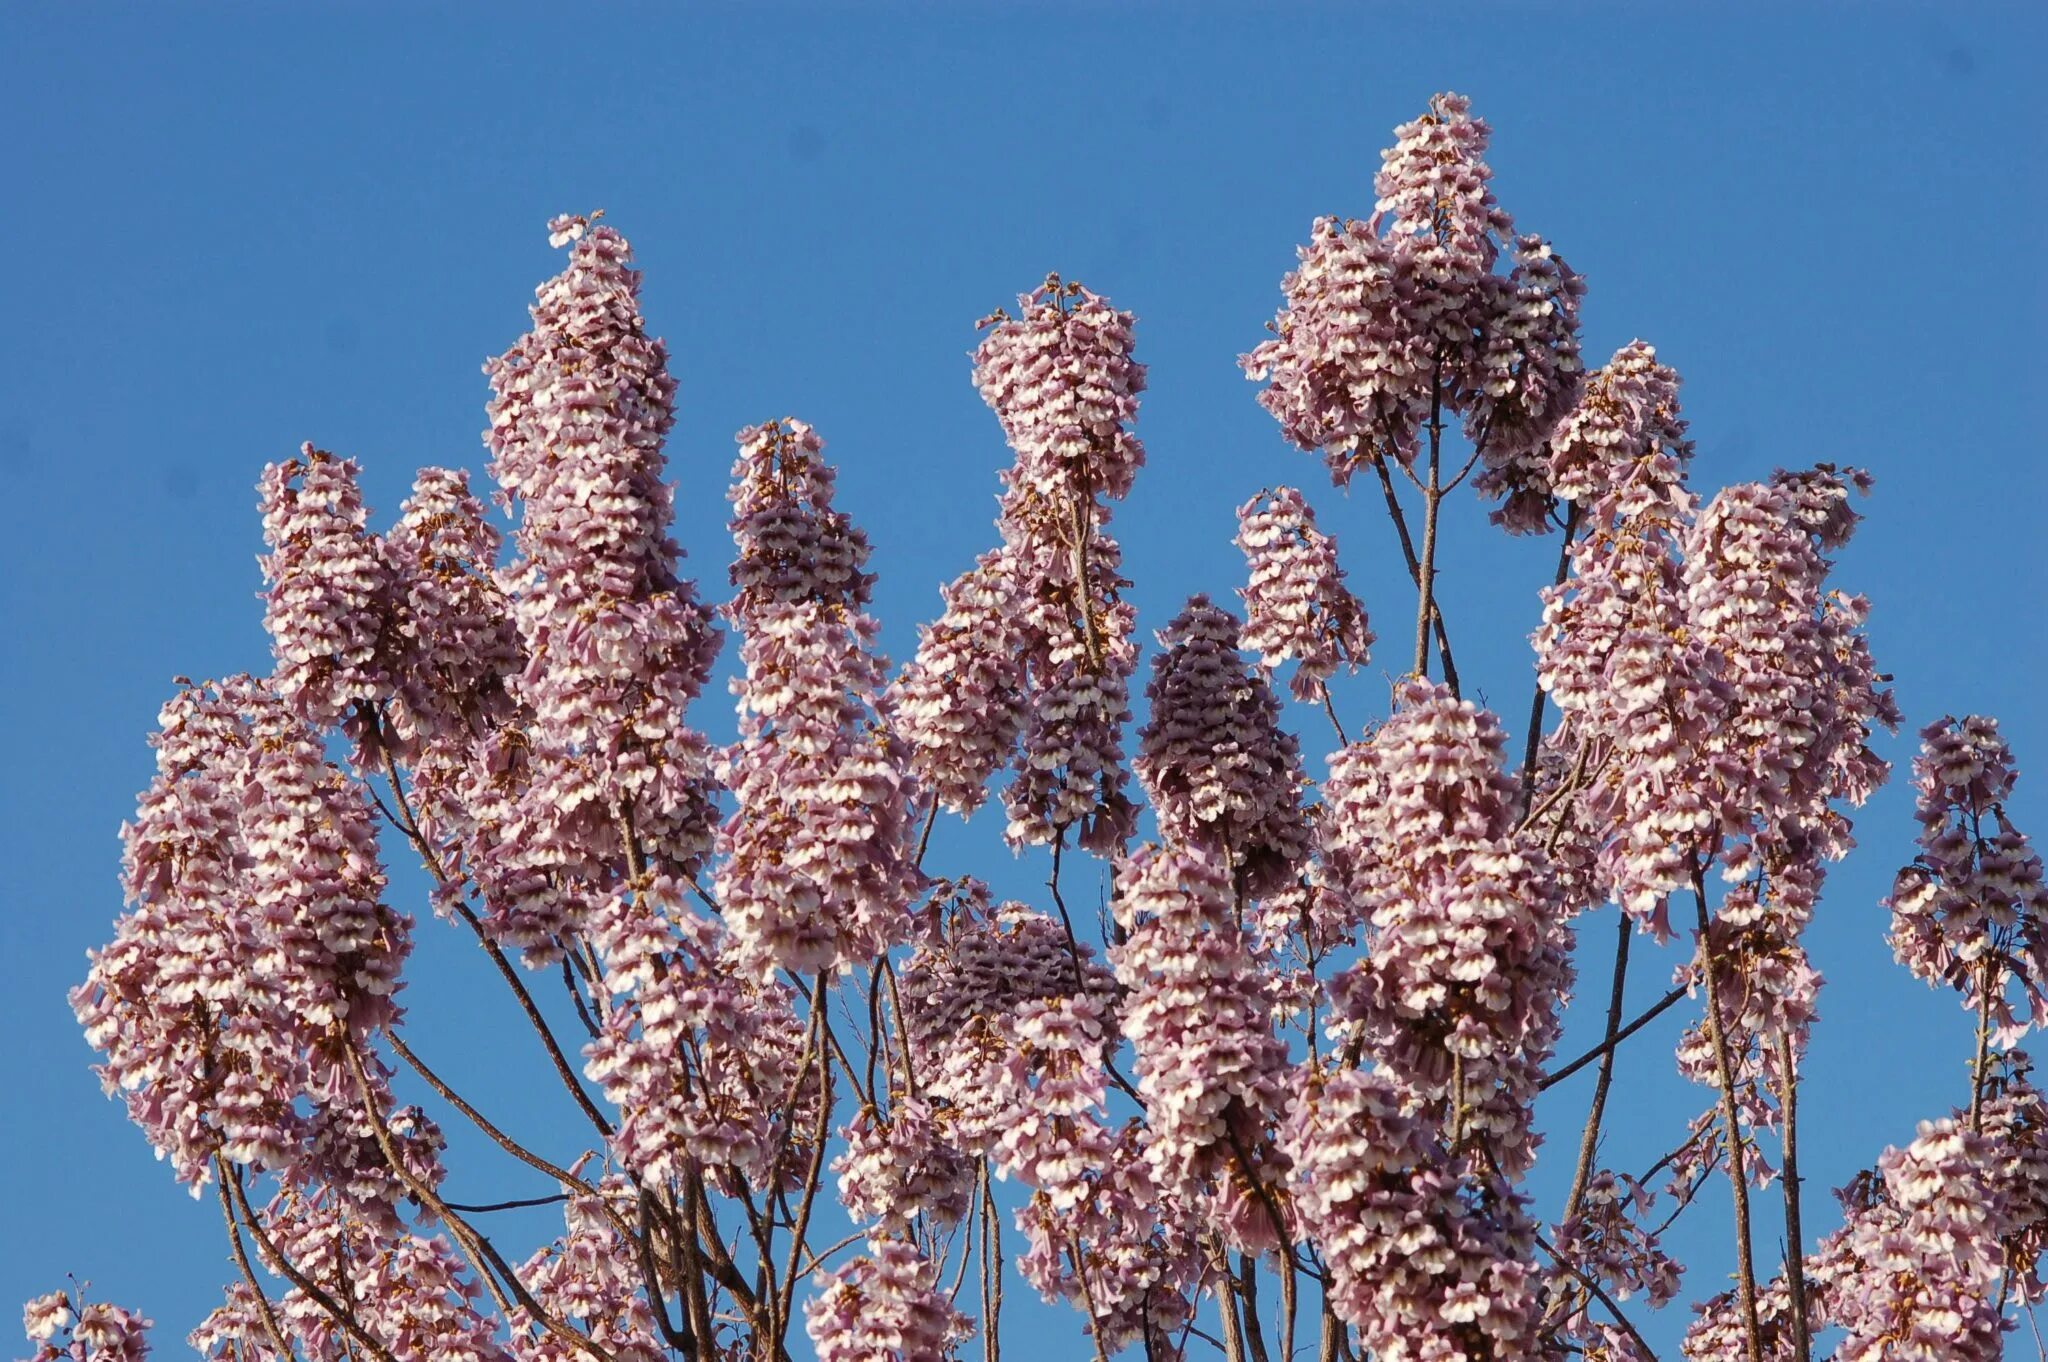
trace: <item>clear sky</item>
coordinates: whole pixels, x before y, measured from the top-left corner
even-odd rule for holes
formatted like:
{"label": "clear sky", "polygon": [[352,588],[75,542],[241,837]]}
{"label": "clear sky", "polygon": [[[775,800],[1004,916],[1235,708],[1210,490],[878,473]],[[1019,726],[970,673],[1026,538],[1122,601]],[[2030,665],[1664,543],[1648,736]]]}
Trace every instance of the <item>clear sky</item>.
{"label": "clear sky", "polygon": [[[263,670],[254,479],[305,439],[359,458],[382,525],[422,462],[482,467],[483,360],[521,332],[532,285],[558,267],[543,220],[601,206],[639,249],[651,325],[671,343],[682,412],[670,449],[682,539],[714,595],[724,588],[723,493],[737,427],[788,414],[814,422],[841,466],[841,500],[873,537],[886,646],[905,657],[941,583],[990,544],[1001,436],[967,380],[974,321],[1056,268],[1135,310],[1152,385],[1139,426],[1152,460],[1116,521],[1148,635],[1195,589],[1226,597],[1240,582],[1233,507],[1278,480],[1307,489],[1389,639],[1412,604],[1375,498],[1342,499],[1278,434],[1234,366],[1278,305],[1278,280],[1318,213],[1367,214],[1378,148],[1439,89],[1461,90],[1492,123],[1499,198],[1585,275],[1588,358],[1642,335],[1684,374],[1703,488],[1821,459],[1869,467],[1878,485],[1837,582],[1873,598],[1872,639],[1913,728],[1946,711],[1999,713],[2027,770],[2013,813],[2048,838],[2048,712],[2042,707],[2042,274],[2048,9],[2036,6],[1627,7],[982,5],[936,7],[0,7],[0,199],[17,245],[0,332],[0,961],[0,1307],[76,1275],[156,1318],[169,1356],[230,1274],[212,1202],[188,1200],[98,1088],[64,996],[119,909],[116,829],[151,770],[144,738],[175,676]],[[1913,835],[1900,738],[1894,784],[1857,818],[1863,852],[1833,877],[1810,943],[1827,978],[1804,1103],[1812,1231],[1836,1223],[1828,1189],[1964,1097],[1969,1019],[1889,963],[1880,900]],[[1452,503],[1442,590],[1474,688],[1519,730],[1530,684],[1529,633],[1555,544],[1508,543],[1464,495]],[[422,1052],[466,1057],[480,1096],[518,1111],[536,1073],[498,1040],[512,1016],[447,928],[426,918],[409,1002]],[[1673,1076],[1674,1014],[1630,1050],[1609,1149],[1617,1166],[1645,1167],[1708,1099]],[[1022,897],[1044,876],[980,826],[937,843],[937,870],[980,873]],[[1728,1258],[1719,1183],[1673,1245],[1697,1262],[1687,1293],[1718,1291]],[[472,1201],[547,1192],[499,1164],[461,1165],[450,1193]],[[1566,1159],[1586,1090],[1571,1084],[1549,1114]],[[1078,1348],[1013,1290],[1015,1327]],[[1344,697],[1361,717],[1385,703],[1379,665]],[[1589,931],[1587,993],[1603,992],[1609,930]],[[1636,997],[1663,991],[1675,949],[1636,974]],[[729,702],[713,693],[699,722],[729,734]],[[536,1138],[573,1132],[533,1101]],[[1546,1216],[1560,1195],[1554,1167],[1534,1184]],[[1670,1341],[1686,1319],[1677,1306],[1649,1326]],[[1290,718],[1321,753],[1319,717]],[[392,893],[426,917],[403,871]]]}

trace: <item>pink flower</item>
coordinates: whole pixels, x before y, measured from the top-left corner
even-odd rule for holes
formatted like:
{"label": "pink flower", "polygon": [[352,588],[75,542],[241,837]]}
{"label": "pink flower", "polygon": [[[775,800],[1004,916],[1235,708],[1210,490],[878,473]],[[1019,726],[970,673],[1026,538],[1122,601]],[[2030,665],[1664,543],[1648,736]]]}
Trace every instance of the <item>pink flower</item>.
{"label": "pink flower", "polygon": [[967,1321],[950,1306],[936,1279],[937,1269],[912,1242],[897,1238],[870,1239],[870,1253],[842,1270],[820,1274],[817,1290],[805,1306],[805,1325],[820,1362],[941,1362],[950,1355],[952,1343],[968,1334]]}
{"label": "pink flower", "polygon": [[708,611],[675,570],[680,551],[669,537],[672,491],[664,481],[663,441],[675,418],[664,345],[647,337],[638,302],[640,278],[624,238],[607,226],[578,233],[558,222],[554,235],[575,242],[567,269],[538,289],[531,331],[486,368],[494,394],[488,440],[503,501],[520,509],[514,560],[500,575],[528,662],[511,691],[531,712],[532,767],[516,813],[532,842],[531,871],[599,882],[634,853],[618,830],[630,823],[639,859],[679,873],[690,874],[709,848],[713,818],[708,746],[683,717],[707,678],[719,641]]}
{"label": "pink flower", "polygon": [[1159,636],[1165,651],[1155,657],[1153,678],[1147,690],[1151,718],[1141,731],[1136,770],[1167,840],[1180,846],[1206,848],[1222,854],[1224,872],[1254,896],[1288,884],[1309,852],[1309,832],[1300,804],[1304,780],[1297,741],[1279,727],[1279,705],[1262,674],[1247,669],[1238,655],[1239,621],[1197,594]]}
{"label": "pink flower", "polygon": [[[1892,913],[1890,940],[1896,957],[1917,977],[1956,989],[1970,1011],[1987,1005],[2001,1043],[2009,1046],[2048,1011],[2048,890],[2043,889],[2041,861],[2028,840],[2008,819],[2004,807],[2018,776],[2016,767],[1994,719],[1972,715],[1959,720],[1946,716],[1922,730],[1922,750],[1914,765],[1921,850],[1914,862],[1900,871],[1889,903]],[[2008,994],[2017,983],[2029,1005],[2029,1015],[2019,1016]]]}
{"label": "pink flower", "polygon": [[1505,736],[1493,716],[1425,681],[1400,686],[1395,715],[1372,736],[1333,755],[1322,814],[1325,866],[1367,932],[1368,954],[1331,981],[1331,999],[1374,1057],[1422,1101],[1466,1106],[1510,1175],[1525,1170],[1533,1156],[1527,1128],[1536,1070],[1558,1035],[1557,1008],[1572,979],[1563,911],[1542,847],[1518,827],[1516,789],[1500,765]]}
{"label": "pink flower", "polygon": [[34,1355],[24,1362],[55,1362],[59,1358],[72,1362],[142,1362],[149,1350],[146,1333],[154,1323],[133,1311],[101,1302],[81,1303],[75,1310],[69,1295],[60,1291],[30,1300],[24,1310],[24,1329],[29,1341],[37,1345]]}
{"label": "pink flower", "polygon": [[1000,526],[1013,587],[1026,704],[1013,781],[1004,794],[1010,840],[1017,844],[1053,842],[1073,828],[1082,847],[1102,853],[1122,848],[1136,816],[1125,791],[1122,727],[1128,718],[1128,684],[1136,659],[1133,611],[1120,598],[1120,549],[1106,531],[1110,511],[1100,498],[1119,499],[1128,492],[1145,453],[1130,426],[1144,385],[1144,367],[1132,358],[1134,318],[1079,285],[1050,275],[1043,286],[1019,299],[1019,317],[998,312],[982,322],[987,334],[975,353],[975,385],[997,414],[1017,459],[1004,479]]}
{"label": "pink flower", "polygon": [[[1549,500],[1538,451],[1576,393],[1581,365],[1577,335],[1581,281],[1540,237],[1518,235],[1488,186],[1492,173],[1484,159],[1490,131],[1459,94],[1438,94],[1425,115],[1398,128],[1375,182],[1378,198],[1370,221],[1317,218],[1297,269],[1283,279],[1284,308],[1270,327],[1275,336],[1240,359],[1247,377],[1267,383],[1259,398],[1293,444],[1322,455],[1340,486],[1360,468],[1386,456],[1412,463],[1420,429],[1435,408],[1459,414],[1484,464],[1479,490],[1508,500],[1495,518],[1517,532],[1541,528]],[[1506,247],[1514,262],[1505,276],[1494,272]]]}
{"label": "pink flower", "polygon": [[381,540],[366,530],[356,464],[312,447],[303,444],[301,458],[266,466],[260,485],[265,542],[273,551],[261,561],[267,584],[265,623],[278,662],[272,686],[302,719],[318,727],[331,727],[350,715],[359,702],[373,702],[389,692],[391,681],[380,645],[387,623],[391,572]]}
{"label": "pink flower", "polygon": [[1356,1329],[1366,1354],[1393,1362],[1427,1358],[1455,1362],[1501,1362],[1535,1355],[1540,1305],[1529,1259],[1533,1246],[1529,1227],[1510,1203],[1486,1206],[1493,1193],[1475,1203],[1433,1148],[1425,1127],[1407,1114],[1397,1085],[1380,1076],[1346,1071],[1308,1074],[1288,1116],[1284,1143],[1294,1168],[1294,1203],[1305,1229],[1319,1246],[1329,1274],[1329,1299],[1338,1316]]}
{"label": "pink flower", "polygon": [[742,431],[735,489],[738,597],[727,612],[742,636],[744,675],[732,684],[740,699],[741,737],[719,765],[738,807],[719,831],[715,893],[740,953],[766,975],[777,967],[810,974],[872,959],[908,934],[907,906],[922,880],[915,865],[914,791],[906,745],[887,726],[879,707],[887,663],[874,653],[875,622],[858,611],[868,594],[865,538],[831,507],[831,477],[816,456],[823,445],[805,425]]}
{"label": "pink flower", "polygon": [[974,813],[986,799],[988,782],[1012,757],[1025,716],[1025,663],[1017,586],[1004,553],[994,550],[941,591],[947,608],[939,621],[921,627],[918,654],[891,689],[885,702],[897,732],[909,746],[913,771],[944,808],[964,816]]}
{"label": "pink flower", "polygon": [[100,1073],[108,1093],[124,1092],[132,1116],[195,1191],[216,1153],[238,1163],[286,1170],[302,1158],[309,1129],[301,1101],[355,1103],[355,1088],[341,1057],[343,1048],[397,1019],[398,974],[410,948],[410,920],[381,902],[385,884],[367,795],[355,780],[326,761],[318,737],[277,698],[244,676],[210,687],[189,687],[165,706],[157,744],[159,773],[124,832],[124,865],[131,908],[70,999],[90,1042],[108,1057]]}
{"label": "pink flower", "polygon": [[1240,593],[1245,602],[1246,622],[1239,641],[1269,673],[1290,659],[1299,663],[1290,688],[1297,699],[1314,700],[1324,695],[1327,679],[1341,665],[1354,672],[1368,661],[1373,638],[1362,603],[1345,587],[1334,540],[1317,530],[1313,512],[1296,489],[1280,487],[1239,507],[1237,543],[1247,559],[1248,584]]}
{"label": "pink flower", "polygon": [[1246,1164],[1281,1107],[1286,1051],[1275,1035],[1258,967],[1237,917],[1228,863],[1209,847],[1171,845],[1139,852],[1121,868],[1116,907],[1129,938],[1111,953],[1127,997],[1121,1024],[1136,1054],[1146,1115],[1146,1156],[1156,1179],[1165,1186],[1191,1189],[1230,1174],[1254,1176]]}

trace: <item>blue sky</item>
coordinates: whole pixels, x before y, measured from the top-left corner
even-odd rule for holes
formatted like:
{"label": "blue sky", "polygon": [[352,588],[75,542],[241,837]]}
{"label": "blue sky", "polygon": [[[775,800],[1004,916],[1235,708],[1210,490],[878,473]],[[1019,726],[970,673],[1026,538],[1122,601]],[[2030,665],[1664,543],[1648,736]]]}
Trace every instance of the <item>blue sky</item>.
{"label": "blue sky", "polygon": [[[2025,76],[2048,40],[2041,7],[1459,8],[1455,21],[1414,6],[959,6],[241,8],[0,10],[0,185],[17,248],[0,339],[1,942],[10,977],[0,993],[0,1302],[52,1288],[70,1271],[157,1318],[170,1353],[228,1277],[214,1206],[188,1200],[99,1090],[63,996],[119,909],[116,829],[151,770],[144,739],[175,675],[262,669],[255,476],[306,439],[359,458],[382,520],[423,462],[482,467],[483,360],[521,332],[532,285],[558,267],[541,225],[551,213],[602,208],[639,248],[651,325],[670,341],[683,407],[670,448],[681,537],[708,588],[723,589],[725,485],[736,428],[786,414],[814,422],[841,466],[841,500],[873,537],[886,647],[905,657],[941,583],[990,544],[1001,437],[966,378],[974,321],[1056,268],[1135,310],[1152,385],[1139,426],[1152,460],[1116,521],[1147,633],[1195,589],[1226,597],[1239,583],[1232,508],[1268,483],[1304,487],[1390,641],[1412,603],[1375,501],[1342,497],[1281,440],[1234,365],[1276,309],[1279,278],[1317,213],[1366,214],[1378,148],[1439,89],[1463,90],[1492,123],[1498,195],[1587,277],[1586,352],[1595,362],[1640,335],[1684,374],[1703,488],[1821,459],[1870,467],[1878,485],[1837,582],[1874,599],[1871,636],[1913,728],[1945,711],[1999,713],[2027,770],[2013,813],[2048,837],[2048,724],[2041,713],[2042,285],[2038,264],[2048,100]],[[1833,877],[1811,944],[1828,981],[1803,1106],[1813,1229],[1834,1223],[1824,1191],[1963,1097],[1968,1019],[1889,963],[1879,901],[1912,836],[1905,738],[1886,744],[1901,777],[1856,820],[1864,850]],[[1442,589],[1471,688],[1520,724],[1531,676],[1526,640],[1555,545],[1506,542],[1461,495],[1448,518]],[[424,1053],[469,1056],[479,1094],[519,1110],[536,1071],[500,1041],[509,1014],[447,929],[427,919],[410,1004]],[[1630,1051],[1609,1149],[1624,1168],[1648,1164],[1707,1100],[1672,1074],[1673,1017]],[[1043,875],[979,825],[936,843],[937,870],[981,873],[1023,897]],[[1704,1295],[1728,1261],[1718,1185],[1675,1241]],[[481,1164],[453,1185],[469,1201],[548,1190]],[[1564,1159],[1585,1089],[1566,1084],[1552,1118]],[[1644,951],[1635,993],[1654,998],[1678,957]],[[1603,991],[1609,931],[1589,930],[1588,994]],[[1385,699],[1377,673],[1345,697],[1360,716]],[[726,697],[711,695],[700,722],[728,734]],[[1673,1340],[1685,1314],[1673,1308],[1649,1332]],[[573,1129],[536,1110],[536,1139]],[[1291,715],[1319,754],[1319,718]],[[1554,1212],[1556,1169],[1534,1185]]]}

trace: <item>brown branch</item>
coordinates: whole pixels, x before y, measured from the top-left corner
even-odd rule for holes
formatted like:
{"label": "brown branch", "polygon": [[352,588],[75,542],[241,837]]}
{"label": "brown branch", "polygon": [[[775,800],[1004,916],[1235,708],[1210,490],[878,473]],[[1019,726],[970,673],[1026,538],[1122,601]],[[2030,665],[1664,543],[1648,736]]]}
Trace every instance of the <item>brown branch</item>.
{"label": "brown branch", "polygon": [[1624,911],[1618,915],[1619,930],[1603,1044],[1595,1090],[1583,1129],[1574,1178],[1560,1221],[1569,1222],[1577,1215],[1590,1178],[1611,1083],[1625,997],[1626,975],[1634,927]]}
{"label": "brown branch", "polygon": [[1347,1327],[1336,1317],[1326,1296],[1322,1298],[1318,1353],[1318,1362],[1338,1362],[1341,1338]]}
{"label": "brown branch", "polygon": [[1226,1362],[1245,1362],[1245,1347],[1237,1311],[1237,1284],[1226,1255],[1220,1255],[1224,1284],[1215,1292],[1219,1309]]}
{"label": "brown branch", "polygon": [[[832,1105],[831,1069],[828,1063],[820,1066],[820,1090],[813,1142],[798,1211],[792,1226],[792,1239],[776,1314],[778,1328],[786,1331],[793,1307],[796,1278],[817,1193],[822,1177]],[[813,1024],[819,1036],[829,1045],[834,1044],[826,1008],[827,979],[821,972],[812,996]],[[784,1340],[778,1337],[770,1340],[779,1350]]]}
{"label": "brown branch", "polygon": [[614,1132],[611,1123],[593,1103],[532,996],[497,943],[489,937],[476,913],[466,903],[456,902],[454,907],[471,929],[514,995],[521,1009],[543,1044],[559,1079],[595,1128],[609,1140]]}
{"label": "brown branch", "polygon": [[1693,875],[1699,935],[1699,956],[1706,993],[1705,1024],[1713,1054],[1727,1152],[1737,1236],[1738,1298],[1744,1322],[1747,1362],[1764,1362],[1751,1241],[1751,1224],[1747,1179],[1730,1051],[1721,1014],[1719,980],[1720,966],[1712,945],[1702,869],[1696,861]]}
{"label": "brown branch", "polygon": [[1055,836],[1051,846],[1052,862],[1047,884],[1063,925],[1068,945],[1077,994],[1086,994],[1086,981],[1082,967],[1080,947],[1067,906],[1064,901],[1059,884],[1064,838],[1063,830]]}
{"label": "brown branch", "polygon": [[1777,1038],[1782,1082],[1780,1101],[1783,1118],[1783,1195],[1787,1242],[1785,1270],[1791,1302],[1791,1316],[1795,1362],[1809,1362],[1811,1354],[1811,1332],[1807,1309],[1801,1201],[1801,1179],[1798,1168],[1797,1122],[1797,1074],[1789,1035],[1781,1031]]}
{"label": "brown branch", "polygon": [[1241,1253],[1239,1273],[1237,1279],[1243,1304],[1246,1340],[1251,1362],[1270,1362],[1258,1305],[1257,1264],[1249,1253]]}
{"label": "brown branch", "polygon": [[903,1008],[897,977],[891,960],[885,952],[882,958],[893,1022],[904,1068],[906,1088],[914,1097],[920,1095],[914,1067],[908,1026]]}
{"label": "brown branch", "polygon": [[1979,1001],[1972,1075],[1972,1093],[1970,1107],[1970,1127],[1973,1134],[1982,1134],[1983,1101],[1989,1064],[1990,1015],[1992,1006],[1992,985],[1997,964],[1996,953],[1987,953],[1979,981]]}
{"label": "brown branch", "polygon": [[458,1094],[416,1055],[393,1029],[387,1028],[383,1034],[395,1053],[439,1095],[509,1154],[560,1183],[603,1202],[596,1189],[569,1171],[554,1164],[511,1138]]}
{"label": "brown branch", "polygon": [[451,1201],[446,1203],[451,1209],[471,1213],[487,1213],[565,1203],[569,1198],[569,1193],[557,1193],[552,1195],[530,1198],[509,1200],[484,1204],[463,1203]]}
{"label": "brown branch", "polygon": [[[703,1252],[693,1213],[691,1223],[686,1234],[678,1216],[670,1218],[671,1240],[677,1255],[682,1297],[689,1321],[689,1333],[693,1338],[710,1340],[713,1336],[710,1304],[704,1281]],[[702,1192],[698,1172],[693,1162],[685,1169],[683,1195],[692,1202]]]}
{"label": "brown branch", "polygon": [[[1420,560],[1415,548],[1399,498],[1386,466],[1388,455],[1382,455],[1371,460],[1380,480],[1384,497],[1393,522],[1411,580],[1420,589]],[[1445,624],[1439,607],[1433,603],[1432,610],[1439,655],[1444,669],[1446,683],[1455,693],[1458,688],[1457,673]]]}
{"label": "brown branch", "polygon": [[982,1247],[981,1251],[983,1316],[984,1362],[1000,1362],[1000,1319],[1003,1293],[1000,1220],[993,1194],[988,1164],[984,1159],[981,1176]]}
{"label": "brown branch", "polygon": [[662,1288],[659,1270],[654,1258],[652,1246],[653,1238],[650,1220],[649,1196],[643,1188],[638,1199],[639,1233],[630,1237],[635,1246],[639,1266],[657,1329],[670,1344],[693,1356],[696,1350],[694,1338],[687,1330],[678,1330],[669,1315],[665,1292]]}
{"label": "brown branch", "polygon": [[228,1186],[232,1174],[224,1157],[216,1153],[215,1158],[220,1200],[233,1258],[245,1282],[251,1290],[267,1335],[278,1352],[280,1362],[290,1362],[294,1351],[286,1341],[267,1295],[253,1272],[245,1251]]}
{"label": "brown branch", "polygon": [[1336,711],[1329,686],[1326,680],[1319,683],[1320,694],[1324,709],[1335,731],[1341,746],[1349,746],[1350,741]]}
{"label": "brown branch", "polygon": [[371,1085],[363,1059],[353,1043],[343,1046],[344,1059],[355,1078],[364,1113],[374,1139],[389,1169],[416,1199],[447,1226],[502,1311],[509,1315],[512,1308],[492,1274],[501,1274],[515,1301],[549,1333],[584,1351],[599,1362],[613,1362],[610,1353],[545,1310],[487,1238],[444,1202],[433,1188],[412,1173],[393,1144]]}
{"label": "brown branch", "polygon": [[259,1223],[242,1186],[239,1169],[229,1169],[223,1164],[227,1177],[226,1184],[243,1222],[263,1255],[296,1287],[380,1362],[397,1362],[392,1353],[363,1327],[353,1314],[302,1272],[276,1245]]}
{"label": "brown branch", "polygon": [[1424,517],[1423,540],[1418,566],[1417,584],[1418,596],[1413,674],[1426,680],[1431,625],[1436,607],[1434,595],[1437,528],[1442,495],[1441,481],[1442,392],[1441,373],[1442,362],[1439,354],[1433,379],[1428,478],[1424,491]]}

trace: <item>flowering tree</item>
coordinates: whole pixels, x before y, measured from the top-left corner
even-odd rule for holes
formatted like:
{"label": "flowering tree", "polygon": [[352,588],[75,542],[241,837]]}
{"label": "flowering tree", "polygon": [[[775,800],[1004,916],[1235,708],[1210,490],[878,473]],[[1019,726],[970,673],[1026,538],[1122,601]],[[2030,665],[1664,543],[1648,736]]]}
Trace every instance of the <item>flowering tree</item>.
{"label": "flowering tree", "polygon": [[[390,531],[371,530],[353,462],[309,446],[261,477],[271,674],[180,684],[155,739],[158,773],[124,832],[127,911],[72,998],[106,1082],[178,1180],[218,1199],[238,1278],[190,1342],[213,1362],[616,1362],[999,1359],[1006,1276],[1078,1310],[1096,1355],[1448,1362],[1652,1358],[1630,1310],[1675,1300],[1681,1275],[1659,1235],[1711,1183],[1733,1200],[1733,1290],[1696,1306],[1689,1359],[1992,1359],[2015,1309],[2048,1291],[2048,1106],[2015,1042],[2048,1011],[2048,909],[2039,860],[2003,812],[2016,769],[1992,719],[1936,719],[1914,766],[1921,836],[1888,904],[1898,960],[1977,1015],[1970,1089],[1841,1193],[1845,1225],[1815,1242],[1802,1230],[1798,1091],[1820,981],[1800,941],[1860,805],[1887,774],[1868,741],[1901,720],[1862,637],[1865,603],[1828,585],[1866,475],[1826,465],[1699,495],[1674,372],[1639,340],[1589,370],[1577,341],[1582,280],[1490,193],[1486,125],[1444,94],[1385,153],[1371,217],[1315,221],[1268,338],[1242,361],[1287,438],[1384,501],[1415,595],[1377,608],[1399,673],[1386,711],[1346,727],[1328,683],[1379,641],[1305,492],[1266,488],[1239,509],[1243,612],[1198,594],[1159,631],[1132,733],[1141,643],[1111,519],[1144,465],[1133,316],[1057,275],[983,322],[972,375],[1011,448],[994,545],[950,584],[906,667],[878,655],[867,537],[840,509],[819,433],[791,418],[739,432],[728,600],[714,607],[680,573],[664,461],[677,387],[643,319],[626,240],[593,216],[550,224],[568,266],[539,288],[531,330],[490,365],[490,475],[513,522],[508,545],[463,471],[424,469]],[[431,879],[430,917],[475,941],[587,1131],[561,1146],[467,1100],[453,1067],[407,1040],[404,971],[419,917],[390,904],[386,857],[416,858]],[[1533,641],[1535,689],[1520,737],[1463,695],[1436,583],[1440,519],[1469,480],[1502,532],[1560,540]],[[1696,1008],[1675,1059],[1703,1092],[1681,1143],[1639,1174],[1599,1162],[1617,1052],[1656,1014]],[[559,1187],[560,1235],[515,1249],[444,1192],[445,1122],[464,1122]],[[927,862],[936,819],[981,817],[993,789],[1012,845],[1050,851],[1045,899],[999,902],[969,868]],[[36,1361],[133,1362],[148,1322],[74,1290],[27,1305]],[[1561,1205],[1535,1204],[1536,1095],[1588,1066],[1597,1074]],[[1606,914],[1616,946],[1598,1046],[1557,1055],[1580,928]],[[1633,943],[1644,934],[1679,958],[1677,986],[1644,1015],[1623,1013]],[[715,746],[691,715],[731,635],[739,740]],[[1112,887],[1100,931],[1068,907],[1075,858],[1094,858]],[[1335,740],[1325,762],[1306,761],[1277,680]]]}

